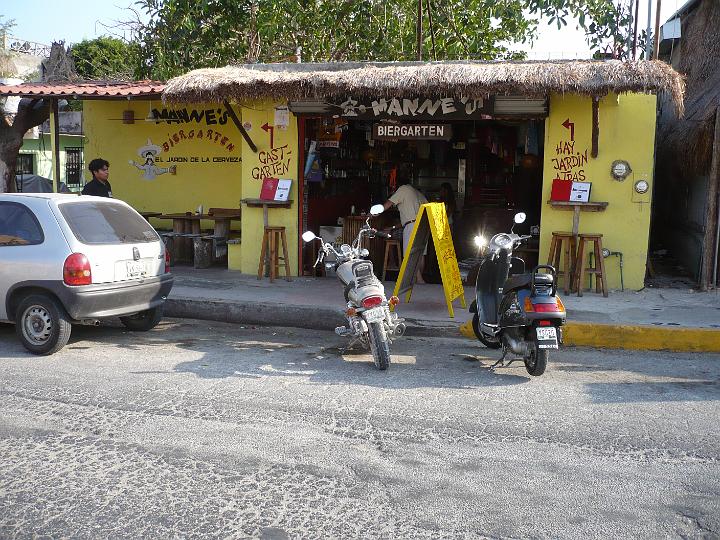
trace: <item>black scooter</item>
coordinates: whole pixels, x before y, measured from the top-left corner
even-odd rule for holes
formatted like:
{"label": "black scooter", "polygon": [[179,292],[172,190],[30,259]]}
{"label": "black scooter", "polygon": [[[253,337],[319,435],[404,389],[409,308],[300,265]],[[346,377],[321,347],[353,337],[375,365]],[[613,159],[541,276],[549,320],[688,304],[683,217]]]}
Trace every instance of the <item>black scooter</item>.
{"label": "black scooter", "polygon": [[[508,351],[521,356],[529,375],[538,376],[545,372],[551,349],[558,349],[562,341],[562,327],[566,320],[566,310],[557,292],[556,270],[552,266],[538,265],[529,272],[525,272],[525,263],[521,258],[513,257],[513,251],[524,241],[532,237],[516,235],[512,232],[495,234],[487,244],[481,236],[474,238],[478,248],[484,251],[479,267],[476,284],[476,298],[469,308],[474,314],[472,324],[475,335],[485,346],[495,349],[502,348],[502,356],[492,367],[509,365],[518,359],[511,359],[506,365],[504,361]],[[514,220],[517,225],[525,221],[525,213],[517,213]],[[548,273],[540,273],[541,269]]]}

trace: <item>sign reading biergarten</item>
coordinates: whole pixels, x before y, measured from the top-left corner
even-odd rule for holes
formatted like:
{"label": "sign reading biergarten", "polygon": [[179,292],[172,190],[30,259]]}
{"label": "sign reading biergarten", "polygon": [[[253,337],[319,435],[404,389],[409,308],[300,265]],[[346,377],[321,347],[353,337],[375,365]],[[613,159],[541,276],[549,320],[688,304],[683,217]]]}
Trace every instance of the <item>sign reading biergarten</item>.
{"label": "sign reading biergarten", "polygon": [[377,140],[450,140],[452,137],[452,126],[448,124],[386,124],[382,123],[373,125],[373,138]]}

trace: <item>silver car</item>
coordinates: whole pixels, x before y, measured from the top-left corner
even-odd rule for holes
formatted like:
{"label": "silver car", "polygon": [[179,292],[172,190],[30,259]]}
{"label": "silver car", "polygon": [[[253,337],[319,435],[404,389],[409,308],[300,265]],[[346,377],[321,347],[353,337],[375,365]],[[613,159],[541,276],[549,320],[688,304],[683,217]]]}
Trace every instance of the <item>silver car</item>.
{"label": "silver car", "polygon": [[53,354],[68,342],[73,324],[97,324],[101,318],[118,317],[128,329],[144,331],[155,327],[162,317],[163,304],[172,287],[173,278],[169,271],[169,262],[163,242],[149,223],[126,203],[113,199],[62,194],[40,193],[36,194],[0,194],[0,321],[15,323],[17,335],[25,347],[34,354]]}

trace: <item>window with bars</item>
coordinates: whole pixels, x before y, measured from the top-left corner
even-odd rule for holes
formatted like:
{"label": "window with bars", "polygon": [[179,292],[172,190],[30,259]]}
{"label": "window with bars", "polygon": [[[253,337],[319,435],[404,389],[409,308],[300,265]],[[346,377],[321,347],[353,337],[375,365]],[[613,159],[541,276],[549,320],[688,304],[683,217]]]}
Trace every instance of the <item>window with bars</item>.
{"label": "window with bars", "polygon": [[65,150],[66,155],[65,172],[65,183],[69,186],[77,186],[81,185],[82,180],[83,160],[82,147],[66,147]]}
{"label": "window with bars", "polygon": [[28,154],[20,153],[17,158],[16,163],[16,175],[26,176],[27,175],[34,175],[34,154]]}

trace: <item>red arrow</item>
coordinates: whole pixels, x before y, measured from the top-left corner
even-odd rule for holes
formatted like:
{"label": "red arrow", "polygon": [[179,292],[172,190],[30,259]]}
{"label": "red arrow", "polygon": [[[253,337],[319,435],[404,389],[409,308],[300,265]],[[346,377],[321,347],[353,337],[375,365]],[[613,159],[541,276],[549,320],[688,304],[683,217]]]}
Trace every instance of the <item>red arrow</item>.
{"label": "red arrow", "polygon": [[269,125],[267,122],[261,127],[265,131],[270,133],[270,149],[274,148],[274,126]]}
{"label": "red arrow", "polygon": [[562,126],[570,130],[570,140],[574,142],[574,122],[570,122],[569,118],[563,122]]}

